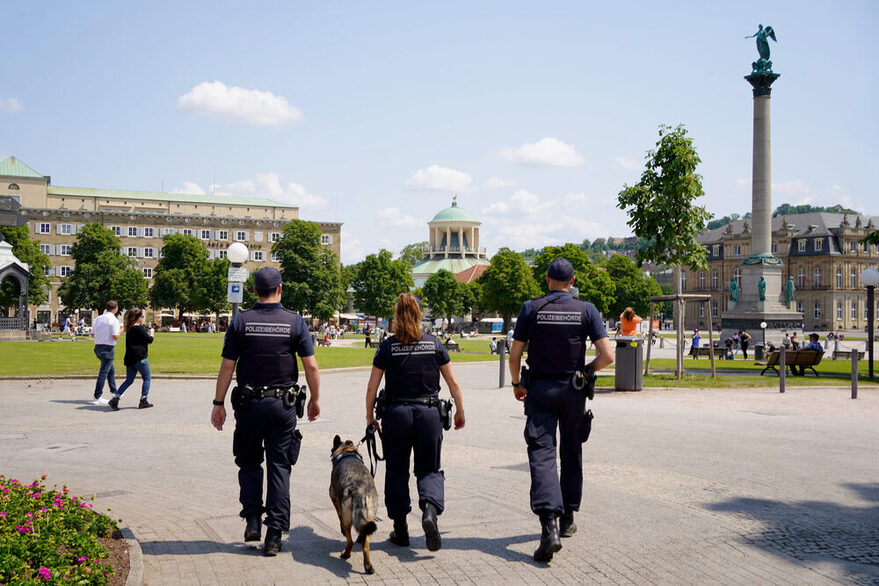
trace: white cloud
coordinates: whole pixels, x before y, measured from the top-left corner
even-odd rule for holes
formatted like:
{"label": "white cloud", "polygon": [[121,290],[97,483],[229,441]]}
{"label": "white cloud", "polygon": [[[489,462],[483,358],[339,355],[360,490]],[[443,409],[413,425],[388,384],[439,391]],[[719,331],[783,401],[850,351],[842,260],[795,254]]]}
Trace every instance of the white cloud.
{"label": "white cloud", "polygon": [[[311,193],[302,185],[295,183],[282,184],[277,173],[273,172],[256,173],[254,177],[224,184],[211,185],[207,191],[217,195],[228,195],[265,198],[294,205],[304,209],[315,209],[326,208],[328,204],[327,200]],[[174,188],[173,193],[205,194],[207,192],[197,184],[186,180],[182,188]]]}
{"label": "white cloud", "polygon": [[589,198],[585,194],[569,192],[562,199],[563,203],[568,210],[585,210],[589,203]]}
{"label": "white cloud", "polygon": [[375,215],[380,225],[390,227],[408,227],[423,226],[425,222],[406,214],[398,207],[389,207],[381,210]]}
{"label": "white cloud", "polygon": [[367,253],[367,249],[363,242],[350,234],[346,233],[341,240],[341,262],[347,265],[356,263],[364,259]]}
{"label": "white cloud", "polygon": [[804,196],[810,193],[810,190],[802,180],[794,180],[780,183],[773,183],[771,187],[773,195],[788,196]]}
{"label": "white cloud", "polygon": [[510,187],[515,186],[516,180],[503,178],[493,176],[491,177],[483,183],[483,186],[488,189],[498,189]]}
{"label": "white cloud", "polygon": [[179,97],[177,107],[181,111],[221,119],[263,126],[278,126],[299,120],[303,117],[301,111],[288,103],[286,99],[270,92],[234,86],[230,87],[219,81],[209,82],[205,81],[195,86],[187,93]]}
{"label": "white cloud", "polygon": [[518,190],[511,196],[511,202],[515,208],[524,212],[533,211],[540,203],[540,198],[526,190]]}
{"label": "white cloud", "polygon": [[583,164],[584,159],[576,150],[574,146],[552,137],[546,137],[535,143],[526,143],[514,148],[510,147],[501,149],[498,154],[502,159],[512,162],[538,166],[575,167]]}
{"label": "white cloud", "polygon": [[482,215],[503,215],[507,214],[510,210],[510,206],[505,202],[495,202],[482,209]]}
{"label": "white cloud", "polygon": [[176,187],[170,191],[173,193],[190,194],[199,195],[205,195],[205,190],[201,186],[194,182],[188,181],[184,181],[183,186],[181,187]]}
{"label": "white cloud", "polygon": [[613,160],[616,165],[624,169],[629,170],[637,170],[639,167],[639,163],[635,160],[628,157],[622,156],[616,156]]}
{"label": "white cloud", "polygon": [[0,112],[13,113],[17,113],[23,111],[23,104],[20,99],[13,98],[3,99],[5,98],[0,98]]}
{"label": "white cloud", "polygon": [[417,170],[414,174],[405,184],[407,188],[414,189],[432,190],[450,192],[464,192],[472,189],[473,177],[468,173],[449,168],[437,164],[433,164],[426,168]]}

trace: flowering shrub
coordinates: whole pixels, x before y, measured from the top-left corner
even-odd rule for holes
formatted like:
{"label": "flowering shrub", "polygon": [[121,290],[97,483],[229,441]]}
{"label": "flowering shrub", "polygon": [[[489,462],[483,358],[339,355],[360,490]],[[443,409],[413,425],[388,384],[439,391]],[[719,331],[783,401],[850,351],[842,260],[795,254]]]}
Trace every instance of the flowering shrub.
{"label": "flowering shrub", "polygon": [[81,497],[71,496],[66,485],[60,490],[47,489],[44,483],[47,475],[43,474],[41,478],[28,484],[0,475],[0,584],[12,583],[19,584],[105,584],[113,568],[100,562],[108,553],[98,542],[98,537],[110,537],[119,530],[116,523],[106,515],[93,511],[91,503]]}

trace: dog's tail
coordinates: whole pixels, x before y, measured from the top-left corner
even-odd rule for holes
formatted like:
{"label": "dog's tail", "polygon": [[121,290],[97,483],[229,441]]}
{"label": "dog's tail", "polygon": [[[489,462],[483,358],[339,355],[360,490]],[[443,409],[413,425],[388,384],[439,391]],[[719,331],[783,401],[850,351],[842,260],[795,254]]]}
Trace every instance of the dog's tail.
{"label": "dog's tail", "polygon": [[352,515],[354,527],[358,533],[357,543],[362,544],[367,536],[371,535],[377,530],[377,526],[374,520],[374,511],[371,515],[367,495],[359,495],[355,499],[353,505]]}

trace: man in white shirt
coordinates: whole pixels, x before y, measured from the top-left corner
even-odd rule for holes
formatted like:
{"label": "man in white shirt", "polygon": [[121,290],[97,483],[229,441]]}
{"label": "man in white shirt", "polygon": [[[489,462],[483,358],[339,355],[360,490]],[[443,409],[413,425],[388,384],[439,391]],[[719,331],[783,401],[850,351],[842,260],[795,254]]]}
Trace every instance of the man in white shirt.
{"label": "man in white shirt", "polygon": [[111,300],[107,302],[105,312],[94,321],[92,329],[92,335],[95,343],[94,352],[101,364],[96,383],[92,405],[106,405],[110,402],[102,397],[105,380],[108,381],[111,394],[115,394],[117,390],[114,365],[116,342],[120,335],[120,325],[116,315],[118,311],[118,302]]}

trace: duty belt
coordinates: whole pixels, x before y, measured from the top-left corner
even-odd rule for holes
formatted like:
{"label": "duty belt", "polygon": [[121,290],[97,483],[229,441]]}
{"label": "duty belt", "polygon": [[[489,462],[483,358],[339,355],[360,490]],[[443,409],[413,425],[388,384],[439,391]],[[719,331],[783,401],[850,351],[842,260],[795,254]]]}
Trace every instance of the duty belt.
{"label": "duty belt", "polygon": [[440,400],[437,396],[432,396],[410,397],[396,397],[392,400],[392,404],[400,403],[405,404],[419,404],[434,407],[438,407]]}
{"label": "duty belt", "polygon": [[245,385],[244,388],[251,393],[251,399],[280,398],[291,389],[294,385],[274,386],[269,386],[253,387],[249,385]]}
{"label": "duty belt", "polygon": [[562,381],[566,381],[570,379],[573,373],[532,373],[532,380],[539,380]]}

